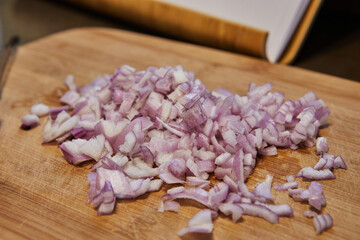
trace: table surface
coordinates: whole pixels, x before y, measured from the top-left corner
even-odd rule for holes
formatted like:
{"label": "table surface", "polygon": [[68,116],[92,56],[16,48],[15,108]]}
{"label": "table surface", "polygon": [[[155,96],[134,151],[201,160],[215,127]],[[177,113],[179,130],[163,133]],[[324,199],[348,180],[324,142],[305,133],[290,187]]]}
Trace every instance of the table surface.
{"label": "table surface", "polygon": [[[330,109],[329,126],[320,130],[320,135],[328,138],[331,154],[343,156],[348,166],[348,170],[335,169],[336,179],[322,182],[327,205],[321,212],[332,214],[335,226],[318,237],[313,229],[312,220],[304,217],[301,212],[308,210],[308,205],[295,202],[284,192],[273,191],[276,204],[287,203],[294,207],[294,218],[281,218],[279,224],[270,224],[262,219],[246,216],[239,223],[234,223],[228,218],[221,216],[216,219],[213,234],[188,234],[181,239],[300,239],[318,238],[323,239],[356,239],[360,234],[360,188],[358,182],[360,175],[360,83],[292,67],[271,64],[251,58],[208,48],[123,31],[99,28],[85,28],[56,34],[20,47],[0,103],[0,239],[177,239],[176,234],[199,209],[198,205],[191,201],[180,201],[182,206],[179,214],[169,212],[157,213],[158,202],[169,186],[165,186],[158,192],[145,195],[136,200],[118,201],[114,215],[97,217],[95,209],[85,203],[88,184],[86,178],[92,163],[86,163],[76,167],[67,163],[56,145],[42,145],[41,131],[46,119],[41,119],[41,126],[29,131],[19,130],[20,118],[29,112],[31,106],[39,102],[53,106],[59,106],[59,98],[66,90],[63,81],[68,74],[73,74],[78,85],[82,85],[101,74],[112,73],[117,66],[127,64],[141,70],[151,65],[160,66],[181,64],[186,69],[195,72],[197,77],[210,89],[221,87],[241,95],[245,95],[249,83],[263,84],[270,81],[274,83],[274,90],[284,92],[287,99],[296,99],[310,91],[315,91]],[[295,175],[301,168],[315,165],[318,159],[313,148],[297,150],[280,149],[277,157],[259,157],[255,171],[248,180],[247,184],[250,190],[268,174],[274,175],[274,183],[284,183],[286,175]],[[297,179],[302,189],[310,183]]]}
{"label": "table surface", "polygon": [[[325,0],[323,5],[299,54],[293,65],[299,67],[333,75],[357,81],[360,81],[360,69],[358,66],[360,62],[360,13],[359,8],[360,1],[356,0],[349,0],[344,4],[336,0]],[[161,35],[157,32],[130,24],[127,22],[115,19],[68,4],[61,0],[0,0],[0,18],[2,23],[4,43],[13,35],[19,35],[22,40],[22,44],[32,41],[56,32],[78,27],[95,26],[108,27],[129,30],[149,34],[155,36],[169,37],[163,34]]]}

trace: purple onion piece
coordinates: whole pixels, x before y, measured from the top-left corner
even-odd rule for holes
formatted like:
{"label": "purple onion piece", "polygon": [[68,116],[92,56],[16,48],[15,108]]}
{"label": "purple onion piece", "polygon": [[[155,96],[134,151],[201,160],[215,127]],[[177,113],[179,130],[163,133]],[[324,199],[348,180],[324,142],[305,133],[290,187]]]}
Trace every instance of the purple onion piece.
{"label": "purple onion piece", "polygon": [[327,138],[323,137],[318,137],[316,141],[316,154],[318,154],[327,153],[329,149],[328,143],[327,142]]}
{"label": "purple onion piece", "polygon": [[34,114],[38,116],[39,117],[45,116],[49,114],[50,110],[50,109],[47,105],[41,104],[36,104],[31,107],[31,114]]}
{"label": "purple onion piece", "polygon": [[164,204],[164,211],[166,211],[179,212],[180,210],[180,204],[178,202],[174,201],[170,201],[172,200],[168,201],[165,201]]}
{"label": "purple onion piece", "polygon": [[304,211],[303,214],[305,216],[308,218],[313,218],[317,216],[318,214],[316,212],[312,211]]}
{"label": "purple onion piece", "polygon": [[55,120],[59,114],[60,113],[63,111],[67,112],[69,109],[69,107],[67,106],[61,106],[63,107],[51,108],[49,112],[52,120]]}
{"label": "purple onion piece", "polygon": [[181,229],[178,233],[179,236],[182,236],[189,232],[206,233],[211,233],[213,228],[212,218],[212,214],[210,210],[209,209],[205,209],[200,211],[194,216],[189,220],[187,228]]}
{"label": "purple onion piece", "polygon": [[281,185],[275,184],[273,185],[275,186],[273,186],[275,190],[280,191],[287,191],[289,189],[293,189],[298,187],[298,183],[296,182],[288,182]]}
{"label": "purple onion piece", "polygon": [[219,206],[219,210],[224,214],[228,216],[229,215],[231,215],[232,219],[233,222],[237,222],[241,217],[244,211],[241,207],[236,204],[229,202],[225,202],[227,203],[221,203]]}
{"label": "purple onion piece", "polygon": [[25,116],[21,119],[22,125],[19,127],[24,130],[29,130],[39,125],[40,124],[38,116],[34,114],[29,114]]}
{"label": "purple onion piece", "polygon": [[323,205],[327,204],[326,203],[324,195],[322,193],[322,185],[319,183],[315,182],[311,182],[310,186],[309,187],[309,198],[308,200],[310,205],[320,211]]}
{"label": "purple onion piece", "polygon": [[320,170],[316,170],[311,167],[308,167],[301,169],[299,173],[295,176],[298,177],[302,177],[309,180],[329,180],[334,179],[337,177],[328,169]]}
{"label": "purple onion piece", "polygon": [[334,166],[333,166],[335,169],[340,168],[345,169],[346,171],[347,167],[347,166],[344,161],[342,157],[341,156],[337,156],[334,161]]}
{"label": "purple onion piece", "polygon": [[186,199],[191,199],[196,201],[206,206],[210,207],[209,202],[209,193],[203,189],[201,188],[193,188],[187,189],[183,187],[179,187],[177,192],[172,191],[168,190],[167,194],[163,195],[162,198],[164,200]]}
{"label": "purple onion piece", "polygon": [[209,191],[209,205],[213,208],[219,203],[223,202],[227,197],[229,189],[229,187],[226,183],[222,182],[221,182],[217,184]]}
{"label": "purple onion piece", "polygon": [[322,214],[314,217],[313,224],[315,229],[317,233],[317,234],[321,234],[324,231],[332,227],[333,225],[333,220],[330,214]]}
{"label": "purple onion piece", "polygon": [[252,193],[256,195],[257,196],[263,197],[265,198],[273,201],[274,200],[271,193],[271,189],[272,181],[273,177],[271,175],[267,175],[265,181],[257,185],[256,189],[254,189]]}
{"label": "purple onion piece", "polygon": [[267,205],[263,205],[266,207],[276,214],[280,217],[289,217],[293,216],[293,208],[290,206],[286,204],[279,205],[275,205],[265,204]]}
{"label": "purple onion piece", "polygon": [[107,215],[112,213],[114,209],[115,205],[115,198],[116,200],[114,193],[111,183],[109,181],[105,181],[105,183],[101,190],[99,194],[93,198],[92,202],[94,208],[98,209],[97,213],[99,214],[97,215]]}
{"label": "purple onion piece", "polygon": [[243,214],[246,215],[254,216],[263,218],[264,219],[271,223],[277,223],[279,222],[278,217],[278,215],[265,206],[253,204],[251,203],[239,203],[238,206],[239,206],[244,210]]}
{"label": "purple onion piece", "polygon": [[187,170],[186,163],[186,161],[182,158],[173,158],[168,166],[168,169],[170,173],[174,175],[174,176],[178,178],[183,177]]}

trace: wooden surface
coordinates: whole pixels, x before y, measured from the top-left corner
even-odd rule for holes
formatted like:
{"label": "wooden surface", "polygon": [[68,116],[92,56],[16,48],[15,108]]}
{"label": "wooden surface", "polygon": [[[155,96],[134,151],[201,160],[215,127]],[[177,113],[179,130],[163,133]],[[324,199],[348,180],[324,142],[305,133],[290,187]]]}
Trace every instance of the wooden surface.
{"label": "wooden surface", "polygon": [[[308,209],[308,205],[295,202],[284,192],[272,191],[277,204],[286,203],[293,206],[295,216],[291,218],[281,218],[279,224],[270,224],[262,219],[244,216],[242,221],[234,223],[228,218],[221,216],[215,220],[213,234],[188,234],[181,239],[358,239],[360,235],[360,188],[358,183],[360,175],[360,84],[342,79],[286,66],[271,64],[250,58],[197,46],[116,30],[89,28],[68,31],[47,37],[21,47],[10,73],[0,104],[0,239],[180,239],[176,233],[186,226],[188,219],[199,210],[199,205],[189,201],[180,201],[182,206],[179,214],[169,212],[157,213],[159,198],[167,191],[165,185],[160,192],[148,194],[136,200],[118,202],[115,213],[110,216],[96,216],[96,211],[86,204],[86,195],[88,188],[86,177],[89,172],[90,163],[76,167],[67,163],[56,145],[41,145],[41,134],[45,119],[41,119],[42,125],[30,131],[19,130],[20,118],[27,113],[32,105],[40,102],[53,106],[59,106],[58,99],[66,90],[63,81],[67,74],[73,74],[77,83],[81,86],[102,73],[112,73],[117,66],[127,64],[141,70],[151,65],[159,66],[180,64],[192,72],[210,89],[226,88],[237,94],[244,95],[250,82],[261,84],[270,81],[274,83],[274,90],[285,92],[287,98],[296,99],[309,91],[315,91],[330,109],[329,126],[320,130],[320,135],[328,138],[331,154],[342,155],[348,166],[348,170],[335,170],[337,180],[321,181],[328,205],[322,211],[333,215],[334,227],[320,236],[316,236],[311,220],[302,216],[302,212]],[[257,182],[263,180],[268,173],[274,175],[274,183],[284,183],[286,175],[295,174],[303,167],[314,165],[318,159],[313,148],[296,151],[281,149],[277,157],[266,157],[259,159],[255,172],[247,182],[251,191]],[[310,184],[297,179],[302,188]]]}

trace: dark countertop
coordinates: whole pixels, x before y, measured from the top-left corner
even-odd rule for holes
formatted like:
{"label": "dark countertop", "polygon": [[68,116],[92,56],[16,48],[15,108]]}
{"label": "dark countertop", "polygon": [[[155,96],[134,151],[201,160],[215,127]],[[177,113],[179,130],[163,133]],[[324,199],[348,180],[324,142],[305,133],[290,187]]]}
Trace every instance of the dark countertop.
{"label": "dark countertop", "polygon": [[[344,1],[325,0],[323,5],[307,38],[299,55],[292,65],[311,70],[341,77],[357,81],[360,81],[360,0]],[[115,19],[64,3],[54,1],[38,0],[0,0],[0,17],[2,25],[3,39],[5,43],[12,35],[20,35],[22,44],[29,42],[53,33],[72,28],[91,26],[106,27],[123,29],[163,37],[168,37],[149,30],[136,26],[120,20]]]}

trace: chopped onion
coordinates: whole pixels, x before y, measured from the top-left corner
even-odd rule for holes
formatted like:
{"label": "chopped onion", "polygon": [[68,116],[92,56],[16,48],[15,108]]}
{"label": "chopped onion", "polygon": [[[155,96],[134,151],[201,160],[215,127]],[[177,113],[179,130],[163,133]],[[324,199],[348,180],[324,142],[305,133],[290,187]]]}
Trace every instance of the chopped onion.
{"label": "chopped onion", "polygon": [[260,205],[249,203],[239,203],[238,205],[242,208],[244,212],[243,213],[244,215],[248,215],[253,216],[260,217],[266,220],[271,223],[278,223],[278,215],[272,211],[268,208],[262,205]]}
{"label": "chopped onion", "polygon": [[50,109],[47,105],[41,104],[36,104],[31,107],[31,113],[37,115],[39,117],[45,116],[49,114],[50,110]]}
{"label": "chopped onion", "polygon": [[328,169],[319,170],[315,170],[315,169],[311,167],[308,167],[301,169],[299,173],[295,176],[298,177],[302,177],[306,179],[313,180],[326,180],[335,179],[336,177],[333,172],[332,172]]}
{"label": "chopped onion", "polygon": [[265,181],[257,185],[256,189],[252,192],[254,194],[258,196],[260,196],[273,201],[274,200],[271,193],[271,189],[272,181],[273,177],[271,175],[267,175]]}
{"label": "chopped onion", "polygon": [[115,205],[115,198],[116,200],[114,193],[111,183],[109,181],[105,181],[105,183],[101,190],[99,194],[93,198],[92,202],[94,207],[98,209],[98,215],[107,215],[112,213],[114,209]]}
{"label": "chopped onion", "polygon": [[289,182],[294,182],[295,180],[294,176],[289,175],[289,176],[286,177],[288,183]]}
{"label": "chopped onion", "polygon": [[337,156],[334,160],[334,164],[333,168],[338,168],[347,169],[347,166],[344,161],[342,157],[341,156]]}
{"label": "chopped onion", "polygon": [[180,204],[177,202],[169,200],[170,201],[165,201],[165,202],[161,200],[159,205],[158,212],[170,211],[175,212],[179,212],[180,210]]}
{"label": "chopped onion", "polygon": [[322,206],[326,204],[326,201],[324,196],[322,193],[322,186],[321,184],[316,182],[312,182],[309,187],[309,198],[308,200],[310,205],[314,207],[318,210],[320,211]]}
{"label": "chopped onion", "polygon": [[[326,124],[329,114],[329,109],[324,107],[325,103],[312,92],[306,94],[297,100],[285,100],[285,94],[278,92],[272,92],[272,83],[257,86],[251,83],[246,96],[240,96],[223,89],[209,91],[193,73],[187,71],[180,66],[172,67],[150,67],[143,71],[136,72],[134,68],[125,65],[116,69],[114,74],[96,78],[90,83],[82,87],[77,86],[71,74],[66,78],[65,83],[69,89],[60,100],[63,106],[52,108],[40,104],[32,107],[31,114],[22,119],[24,129],[28,129],[40,124],[37,116],[50,115],[43,132],[43,143],[56,141],[68,162],[76,165],[87,160],[95,160],[88,177],[89,184],[88,200],[98,210],[98,214],[110,214],[115,207],[116,199],[133,199],[146,193],[160,190],[163,184],[179,184],[163,195],[158,210],[179,212],[180,204],[174,200],[183,198],[195,200],[208,208],[201,211],[190,220],[187,227],[177,233],[181,236],[189,232],[211,233],[213,226],[212,220],[219,211],[236,222],[245,214],[263,218],[272,223],[278,223],[279,216],[293,216],[293,209],[288,205],[268,205],[267,200],[274,200],[271,193],[272,176],[268,175],[265,181],[257,185],[254,191],[250,192],[245,182],[255,169],[257,155],[276,156],[278,147],[296,149],[302,146],[310,147],[316,145],[321,158],[314,168],[310,167],[301,169],[296,176],[312,180],[323,180],[336,178],[331,169],[347,167],[342,158],[327,153],[329,148],[324,137],[316,139],[320,127]],[[297,189],[298,184],[293,177],[288,177],[288,182],[281,185],[274,185],[275,190],[288,190],[291,197],[297,201],[308,201],[310,205],[319,210],[325,205],[325,198],[322,192],[321,184],[313,182],[307,190]],[[320,216],[315,226],[319,233],[329,225]],[[211,186],[210,176],[215,176],[218,181]]]}
{"label": "chopped onion", "polygon": [[316,144],[316,152],[317,154],[326,153],[328,152],[329,148],[327,141],[327,138],[323,137],[319,137],[318,139],[317,137]]}
{"label": "chopped onion", "polygon": [[322,214],[314,217],[313,224],[315,229],[317,233],[318,234],[319,234],[324,231],[332,227],[333,225],[333,220],[330,214]]}
{"label": "chopped onion", "polygon": [[39,125],[40,124],[38,116],[34,114],[29,114],[25,116],[21,119],[22,125],[19,127],[24,130],[29,130]]}
{"label": "chopped onion", "polygon": [[325,153],[322,153],[321,156],[320,160],[318,162],[314,167],[315,170],[332,169],[334,167],[334,163],[335,157],[333,155]]}
{"label": "chopped onion", "polygon": [[298,201],[303,202],[308,201],[310,205],[319,211],[321,210],[322,206],[326,206],[326,201],[325,197],[322,192],[322,185],[319,183],[315,182],[311,182],[311,183],[308,189],[304,190],[300,189],[288,189],[289,193],[290,196],[296,201]]}
{"label": "chopped onion", "polygon": [[293,216],[293,211],[292,207],[286,204],[278,205],[274,205],[266,204],[265,206],[273,212],[277,214],[279,216]]}
{"label": "chopped onion", "polygon": [[241,217],[244,211],[241,207],[236,204],[229,202],[225,202],[227,203],[222,203],[219,205],[219,209],[222,213],[226,215],[230,215],[232,216],[232,220],[233,222],[237,222]]}
{"label": "chopped onion", "polygon": [[274,189],[278,191],[285,191],[289,189],[293,189],[298,187],[298,183],[296,182],[288,182],[281,185],[275,184],[274,185]]}
{"label": "chopped onion", "polygon": [[313,218],[317,216],[318,214],[316,212],[312,211],[305,211],[304,210],[303,215],[309,218]]}
{"label": "chopped onion", "polygon": [[181,230],[178,233],[179,236],[182,236],[190,232],[207,233],[211,233],[213,228],[212,218],[211,215],[212,215],[210,210],[209,209],[205,209],[200,211],[197,214],[191,218],[188,223],[188,227]]}

